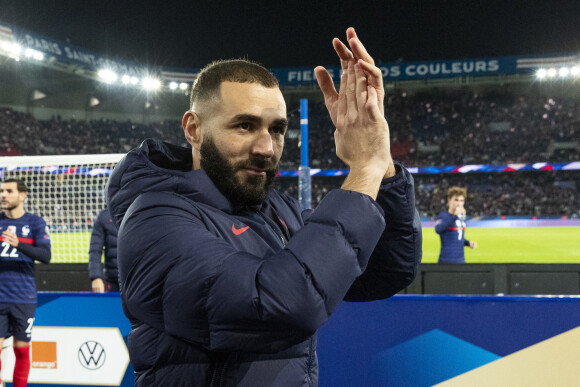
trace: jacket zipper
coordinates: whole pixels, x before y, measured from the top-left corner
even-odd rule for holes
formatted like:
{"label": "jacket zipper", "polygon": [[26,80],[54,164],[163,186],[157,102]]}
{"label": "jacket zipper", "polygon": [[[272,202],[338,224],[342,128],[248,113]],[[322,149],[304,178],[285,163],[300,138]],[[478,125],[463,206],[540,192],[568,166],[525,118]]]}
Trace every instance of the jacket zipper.
{"label": "jacket zipper", "polygon": [[269,228],[277,237],[280,241],[281,243],[281,247],[285,247],[288,242],[284,235],[277,225],[276,225],[274,221],[265,215],[262,211],[258,210],[255,211],[264,219],[264,220],[269,227]]}
{"label": "jacket zipper", "polygon": [[226,360],[222,368],[219,382],[218,387],[223,387],[225,378],[225,376],[228,364],[228,361]]}
{"label": "jacket zipper", "polygon": [[[216,364],[213,370],[210,383],[209,386],[212,387],[216,386],[217,387],[222,387],[224,384],[225,379],[226,371],[228,367],[228,363],[229,357],[223,362],[223,366],[221,362],[220,362]],[[218,370],[221,366],[221,370],[218,371]]]}
{"label": "jacket zipper", "polygon": [[218,367],[217,363],[214,368],[211,380],[209,387],[213,387],[214,385],[214,384],[216,377]]}

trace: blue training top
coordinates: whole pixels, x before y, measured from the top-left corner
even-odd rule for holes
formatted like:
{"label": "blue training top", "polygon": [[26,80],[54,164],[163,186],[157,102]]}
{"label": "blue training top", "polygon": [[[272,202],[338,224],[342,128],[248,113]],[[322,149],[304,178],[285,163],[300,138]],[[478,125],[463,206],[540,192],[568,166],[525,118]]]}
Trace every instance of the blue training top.
{"label": "blue training top", "polygon": [[465,263],[464,246],[469,246],[469,241],[465,237],[466,223],[457,216],[447,212],[441,212],[436,219],[435,231],[439,234],[441,241],[441,249],[438,262],[441,263]]}
{"label": "blue training top", "polygon": [[8,218],[4,213],[0,213],[0,234],[10,228],[16,233],[20,244],[16,247],[9,245],[0,235],[0,302],[17,303],[36,303],[35,265],[34,260],[38,260],[45,263],[49,262],[51,257],[50,250],[50,241],[45,222],[42,218],[30,213],[25,213],[22,217],[15,219]]}

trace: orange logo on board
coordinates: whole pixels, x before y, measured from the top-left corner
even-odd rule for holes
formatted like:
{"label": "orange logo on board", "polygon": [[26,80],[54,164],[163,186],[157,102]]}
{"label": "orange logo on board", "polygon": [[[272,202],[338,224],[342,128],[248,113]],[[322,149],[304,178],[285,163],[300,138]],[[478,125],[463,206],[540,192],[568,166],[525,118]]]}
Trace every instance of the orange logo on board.
{"label": "orange logo on board", "polygon": [[57,357],[56,342],[48,342],[32,341],[31,346],[32,351],[31,360],[31,368],[52,369],[57,369]]}

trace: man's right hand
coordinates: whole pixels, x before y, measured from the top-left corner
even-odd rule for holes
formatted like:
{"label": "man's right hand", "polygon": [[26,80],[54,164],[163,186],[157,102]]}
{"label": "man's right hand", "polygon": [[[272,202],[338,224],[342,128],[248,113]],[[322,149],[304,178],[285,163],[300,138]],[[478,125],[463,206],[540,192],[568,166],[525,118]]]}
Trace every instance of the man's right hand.
{"label": "man's right hand", "polygon": [[105,291],[105,287],[104,282],[101,278],[97,278],[92,281],[92,292],[99,293],[104,293]]}

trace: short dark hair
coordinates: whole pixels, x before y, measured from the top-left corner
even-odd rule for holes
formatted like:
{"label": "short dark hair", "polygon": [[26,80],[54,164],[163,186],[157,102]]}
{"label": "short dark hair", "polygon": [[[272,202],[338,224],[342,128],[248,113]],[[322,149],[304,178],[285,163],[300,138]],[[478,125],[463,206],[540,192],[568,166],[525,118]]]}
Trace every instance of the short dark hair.
{"label": "short dark hair", "polygon": [[454,197],[455,196],[463,196],[466,200],[467,192],[466,188],[459,187],[457,186],[452,186],[454,187],[450,187],[447,192],[447,198],[450,199]]}
{"label": "short dark hair", "polygon": [[221,85],[224,82],[251,83],[257,83],[265,87],[270,88],[279,87],[279,83],[275,76],[267,69],[258,63],[247,59],[232,59],[228,60],[221,60],[212,62],[202,69],[192,87],[190,97],[190,109],[195,102],[208,100],[218,93]]}
{"label": "short dark hair", "polygon": [[28,189],[25,183],[22,179],[12,178],[8,178],[4,180],[3,179],[2,184],[7,183],[16,183],[18,192],[26,192],[29,190]]}

